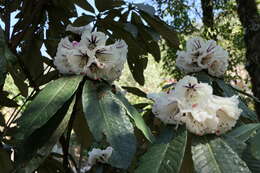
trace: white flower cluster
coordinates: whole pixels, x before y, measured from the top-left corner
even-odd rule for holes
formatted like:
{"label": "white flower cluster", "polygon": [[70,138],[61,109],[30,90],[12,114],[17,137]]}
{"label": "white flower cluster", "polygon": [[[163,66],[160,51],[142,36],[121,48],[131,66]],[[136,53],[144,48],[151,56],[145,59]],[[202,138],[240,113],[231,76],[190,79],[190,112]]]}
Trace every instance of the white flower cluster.
{"label": "white flower cluster", "polygon": [[189,39],[186,44],[186,51],[178,51],[177,54],[176,64],[178,68],[187,73],[200,71],[204,69],[207,69],[209,74],[213,76],[219,77],[223,75],[227,69],[228,65],[228,52],[224,50],[221,46],[217,45],[215,41],[213,40],[204,40],[203,38],[199,37],[195,37],[190,39]]}
{"label": "white flower cluster", "polygon": [[68,37],[63,38],[59,43],[55,59],[54,60],[54,65],[59,69],[60,73],[67,74],[77,74],[86,75],[92,79],[96,80],[101,78],[110,82],[114,81],[120,77],[127,56],[128,48],[127,44],[122,40],[117,40],[114,44],[110,45],[106,45],[107,36],[101,32],[91,32],[91,28],[87,26],[81,27],[73,27],[69,25],[66,30],[81,35],[81,38],[79,42],[75,41],[70,41]]}
{"label": "white flower cluster", "polygon": [[224,133],[232,128],[236,123],[242,111],[238,107],[239,100],[237,96],[227,97],[222,97],[213,95],[213,91],[211,86],[205,83],[199,83],[195,77],[190,76],[186,76],[176,84],[175,89],[167,93],[162,92],[158,94],[148,94],[148,97],[155,101],[155,103],[152,110],[156,117],[166,124],[185,124],[188,130],[193,133],[198,135],[211,134],[215,134],[219,135]]}
{"label": "white flower cluster", "polygon": [[108,161],[108,160],[112,154],[113,150],[113,148],[112,147],[108,147],[104,150],[99,149],[95,148],[92,151],[88,152],[89,158],[88,156],[87,166],[82,168],[82,170],[80,171],[84,172],[89,171],[92,167],[93,166],[98,162],[103,163],[107,163]]}

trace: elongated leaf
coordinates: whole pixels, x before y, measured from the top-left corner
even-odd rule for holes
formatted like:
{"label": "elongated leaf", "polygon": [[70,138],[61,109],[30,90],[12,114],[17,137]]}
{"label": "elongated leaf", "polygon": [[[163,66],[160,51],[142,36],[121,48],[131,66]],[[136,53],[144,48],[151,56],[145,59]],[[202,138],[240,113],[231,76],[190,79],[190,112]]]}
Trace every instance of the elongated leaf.
{"label": "elongated leaf", "polygon": [[115,0],[95,0],[95,4],[98,10],[101,11],[101,12],[112,8],[113,4],[113,1]]}
{"label": "elongated leaf", "polygon": [[3,54],[4,52],[5,42],[4,38],[4,34],[0,26],[0,53],[1,51],[0,60],[0,86],[4,84],[6,73],[7,72],[6,65],[6,61]]}
{"label": "elongated leaf", "polygon": [[126,90],[128,92],[141,97],[146,98],[148,98],[146,96],[147,94],[138,88],[134,87],[129,87],[123,86],[122,88]]}
{"label": "elongated leaf", "polygon": [[227,138],[231,137],[237,140],[242,142],[246,142],[252,135],[256,133],[256,129],[257,131],[260,127],[260,124],[258,123],[252,123],[250,124],[246,124],[236,128],[237,129],[234,129],[230,132],[225,135]]}
{"label": "elongated leaf", "polygon": [[75,97],[72,101],[72,99],[63,105],[63,106],[48,122],[38,129],[33,132],[29,137],[25,139],[21,145],[18,148],[17,156],[16,161],[16,170],[21,173],[24,172],[28,173],[32,172],[40,166],[40,165],[50,153],[53,147],[57,142],[66,129],[70,119],[75,101]]}
{"label": "elongated leaf", "polygon": [[[255,121],[256,119],[257,121],[257,116],[255,112],[249,109],[245,103],[243,103],[243,102],[239,97],[239,107],[244,111],[241,114],[243,117],[248,118]],[[223,95],[227,97],[230,97],[234,95],[237,95],[237,93],[229,86],[222,80],[219,79],[215,79],[215,80],[218,85],[223,91]]]}
{"label": "elongated leaf", "polygon": [[249,144],[243,153],[242,159],[244,160],[251,171],[253,173],[259,173],[260,171],[260,160],[255,159],[250,150],[250,146]]}
{"label": "elongated leaf", "polygon": [[18,123],[19,129],[15,136],[18,141],[28,137],[37,129],[46,123],[62,106],[74,93],[77,90],[78,86],[82,79],[82,76],[72,76],[70,77],[64,77],[50,83],[40,92],[27,108],[22,115],[20,119],[18,119]]}
{"label": "elongated leaf", "polygon": [[258,130],[258,133],[250,140],[251,146],[251,152],[254,157],[255,158],[259,160],[260,160],[260,146],[259,148],[260,144],[260,133]]}
{"label": "elongated leaf", "polygon": [[103,83],[94,82],[90,81],[86,81],[83,90],[82,98],[83,108],[84,114],[91,132],[94,137],[97,141],[101,141],[104,134],[108,142],[114,149],[111,157],[109,161],[112,166],[120,168],[127,168],[130,164],[132,160],[136,150],[136,139],[134,135],[134,130],[132,125],[122,104],[120,104],[111,91],[111,88],[107,85]]}
{"label": "elongated leaf", "polygon": [[169,26],[157,17],[149,14],[143,10],[140,10],[140,13],[142,17],[146,20],[149,25],[162,35],[163,38],[168,42],[170,46],[174,48],[178,48],[179,46],[179,42],[178,37],[175,31]]}
{"label": "elongated leaf", "polygon": [[80,27],[78,26],[83,26],[87,25],[91,22],[95,20],[95,16],[86,15],[82,15],[84,16],[81,16],[78,18],[73,22],[73,26]]}
{"label": "elongated leaf", "polygon": [[76,116],[73,124],[73,129],[76,135],[76,137],[78,141],[81,145],[82,147],[86,149],[86,148],[90,147],[93,141],[93,138],[89,129],[87,122],[85,120],[84,114],[82,109],[82,99],[80,99],[76,104],[74,109],[75,109],[76,112],[74,113],[78,116]]}
{"label": "elongated leaf", "polygon": [[250,173],[250,171],[247,166],[245,162],[242,160],[240,158],[221,138],[218,138],[210,139],[206,137],[196,137],[192,145],[192,156],[196,172],[203,173],[224,173],[228,172],[245,173]]}
{"label": "elongated leaf", "polygon": [[172,128],[170,131],[165,131],[168,133],[174,133],[174,138],[169,141],[160,142],[155,144],[150,148],[148,150],[142,157],[141,159],[140,166],[137,168],[136,173],[167,173],[171,172],[178,173],[181,167],[181,165],[184,155],[187,139],[187,131],[183,129],[179,129],[178,131],[174,131]]}
{"label": "elongated leaf", "polygon": [[119,91],[116,95],[118,99],[122,102],[124,106],[127,111],[128,115],[133,119],[137,128],[142,131],[142,132],[147,139],[151,142],[155,141],[154,140],[154,136],[153,136],[151,131],[149,127],[148,127],[140,114],[128,101]]}
{"label": "elongated leaf", "polygon": [[73,0],[75,4],[76,4],[82,8],[86,10],[94,13],[95,11],[93,7],[89,4],[87,0]]}

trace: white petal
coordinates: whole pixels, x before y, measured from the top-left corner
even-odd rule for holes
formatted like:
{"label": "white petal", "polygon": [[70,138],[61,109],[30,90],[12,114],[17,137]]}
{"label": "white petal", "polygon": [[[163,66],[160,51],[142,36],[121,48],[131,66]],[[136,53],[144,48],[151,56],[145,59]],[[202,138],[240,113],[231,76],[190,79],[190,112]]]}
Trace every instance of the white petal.
{"label": "white petal", "polygon": [[81,39],[80,44],[82,45],[86,45],[86,47],[90,48],[88,49],[93,49],[97,47],[98,46],[105,46],[105,45],[107,38],[105,34],[101,32],[90,32],[89,30],[85,30],[87,31],[84,31],[81,37]]}
{"label": "white petal", "polygon": [[203,38],[199,37],[193,37],[191,38],[187,41],[186,46],[187,51],[191,52],[201,48],[204,47],[205,43],[205,40]]}
{"label": "white petal", "polygon": [[208,68],[208,73],[213,76],[219,77],[223,75],[224,75],[224,74],[228,67],[228,62],[224,59],[213,59],[210,64]]}
{"label": "white petal", "polygon": [[179,111],[178,106],[176,101],[171,98],[171,94],[169,93],[167,93],[169,94],[161,92],[163,93],[155,94],[155,93],[146,95],[149,96],[147,97],[155,101],[155,103],[153,106],[152,111],[155,115],[158,118],[163,122],[167,124],[181,124],[181,122],[176,119],[178,117]]}

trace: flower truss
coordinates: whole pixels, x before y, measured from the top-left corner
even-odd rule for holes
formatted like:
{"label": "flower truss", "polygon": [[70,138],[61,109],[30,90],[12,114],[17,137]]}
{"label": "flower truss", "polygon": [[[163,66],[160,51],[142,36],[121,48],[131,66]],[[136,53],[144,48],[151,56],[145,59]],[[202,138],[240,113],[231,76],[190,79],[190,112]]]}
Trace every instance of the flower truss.
{"label": "flower truss", "polygon": [[113,148],[112,147],[108,147],[104,150],[99,149],[95,148],[92,151],[88,152],[89,158],[88,156],[87,166],[83,168],[82,167],[82,172],[84,172],[89,171],[92,167],[93,166],[98,162],[103,163],[107,163],[108,161],[108,160],[112,154],[113,150]]}
{"label": "flower truss", "polygon": [[178,68],[187,73],[200,71],[204,69],[207,69],[209,74],[213,76],[219,77],[223,75],[227,69],[228,65],[228,52],[218,45],[216,43],[214,40],[205,40],[200,37],[196,37],[189,39],[186,44],[186,51],[178,51],[177,54],[176,64]]}
{"label": "flower truss", "polygon": [[237,96],[227,97],[222,97],[213,95],[213,91],[211,86],[205,83],[199,83],[195,77],[190,76],[186,76],[176,84],[175,89],[165,93],[164,92],[156,94],[148,94],[148,97],[155,101],[155,103],[152,110],[156,117],[166,124],[185,124],[188,130],[193,133],[199,135],[210,134],[214,134],[219,135],[224,133],[234,127],[242,111],[238,107],[239,100]]}
{"label": "flower truss", "polygon": [[127,57],[128,47],[124,40],[117,40],[114,44],[110,45],[106,45],[107,36],[101,32],[91,32],[92,28],[88,26],[80,27],[73,27],[70,25],[65,29],[81,36],[80,41],[70,41],[68,37],[63,38],[59,43],[54,63],[60,72],[64,74],[77,74],[86,75],[90,78],[96,80],[101,78],[109,82],[112,82],[120,77],[122,71]]}

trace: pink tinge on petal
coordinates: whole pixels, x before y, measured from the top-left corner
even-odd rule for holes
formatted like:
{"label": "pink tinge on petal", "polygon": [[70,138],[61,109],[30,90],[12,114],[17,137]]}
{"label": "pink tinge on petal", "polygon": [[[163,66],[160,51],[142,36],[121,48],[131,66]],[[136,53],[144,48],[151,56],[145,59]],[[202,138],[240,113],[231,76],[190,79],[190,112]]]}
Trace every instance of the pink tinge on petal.
{"label": "pink tinge on petal", "polygon": [[192,104],[192,108],[194,108],[198,106],[198,104]]}
{"label": "pink tinge on petal", "polygon": [[73,47],[77,47],[81,44],[79,42],[75,41],[72,42]]}

